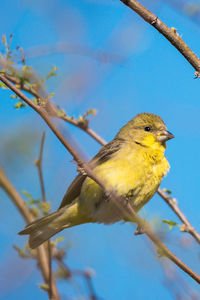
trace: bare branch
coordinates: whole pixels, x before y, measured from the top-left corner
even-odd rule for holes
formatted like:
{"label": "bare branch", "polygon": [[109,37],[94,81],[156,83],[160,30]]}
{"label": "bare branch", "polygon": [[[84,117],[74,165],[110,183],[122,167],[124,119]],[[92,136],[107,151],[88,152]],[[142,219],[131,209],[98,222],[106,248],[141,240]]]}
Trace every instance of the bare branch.
{"label": "bare branch", "polygon": [[42,164],[43,152],[45,136],[45,132],[43,132],[41,142],[39,157],[40,158],[36,159],[35,164],[38,170],[38,171],[40,182],[42,198],[43,203],[44,202],[46,202],[46,198],[45,191],[43,175],[42,168]]}
{"label": "bare branch", "polygon": [[174,46],[186,59],[195,70],[196,70],[195,75],[200,78],[200,61],[199,59],[178,34],[175,28],[170,28],[164,23],[155,15],[144,7],[138,2],[135,0],[119,0],[122,2],[126,5],[133,10],[148,23],[154,27],[156,29]]}
{"label": "bare branch", "polygon": [[[29,210],[20,194],[18,192],[6,176],[2,168],[0,166],[0,186],[6,193],[18,209],[20,213],[23,217],[27,224],[35,220],[33,216]],[[49,275],[48,254],[45,245],[41,245],[41,246],[37,248],[37,256],[38,264],[43,276],[45,283],[49,283]],[[59,300],[60,298],[56,285],[54,278],[52,281],[52,288],[54,296],[54,300]]]}
{"label": "bare branch", "polygon": [[[99,144],[104,145],[106,144],[106,141],[101,137],[92,129],[89,126],[88,122],[83,122],[85,123],[79,122],[79,121],[68,116],[59,114],[58,110],[57,109],[53,104],[48,101],[48,109],[51,110],[52,115],[65,121],[83,130],[84,131],[99,143]],[[17,87],[20,86],[20,89],[26,92],[27,92],[38,99],[39,103],[43,102],[42,100],[42,96],[32,87],[25,85],[27,84],[22,84],[22,82],[18,79],[13,76],[8,75],[6,72],[3,75],[10,81],[16,85]]]}
{"label": "bare branch", "polygon": [[[163,256],[165,256],[173,262],[192,278],[197,282],[200,283],[200,276],[196,273],[190,268],[186,265],[168,249],[152,231],[150,227],[147,222],[145,222],[137,215],[127,199],[118,196],[111,190],[108,196],[110,201],[111,201],[118,207],[123,211],[125,218],[129,221],[135,222],[141,227],[143,227],[145,233],[162,253]],[[90,178],[94,180],[104,191],[108,193],[105,189],[104,184],[94,173],[89,166],[80,156],[73,148],[56,127],[54,123],[51,120],[46,111],[43,107],[36,105],[25,95],[18,89],[8,80],[0,73],[0,80],[18,96],[36,111],[42,118],[64,146],[70,153],[76,162],[78,166],[84,170]]]}
{"label": "bare branch", "polygon": [[103,145],[107,144],[106,143],[106,141],[101,137],[93,130],[89,127],[88,123],[88,121],[86,125],[85,123],[85,127],[81,122],[78,122],[78,120],[75,120],[67,116],[60,116],[58,115],[57,117],[64,120],[65,121],[83,130],[84,131],[100,144]]}
{"label": "bare branch", "polygon": [[1,166],[0,169],[0,186],[6,193],[12,201],[19,211],[19,212],[23,217],[25,219],[26,223],[29,223],[35,220],[33,216],[26,205],[23,199],[16,189],[14,187],[6,176]]}
{"label": "bare branch", "polygon": [[[39,157],[36,161],[35,164],[38,170],[38,174],[39,176],[41,189],[42,199],[43,202],[46,202],[45,188],[43,175],[42,168],[42,163],[44,146],[45,136],[45,132],[43,132],[41,140],[40,150]],[[50,299],[54,299],[53,288],[53,283],[52,278],[53,280],[52,271],[52,265],[51,248],[51,244],[50,239],[49,239],[46,244],[47,244],[48,252],[48,256],[49,274],[49,295]]]}
{"label": "bare branch", "polygon": [[164,192],[164,191],[159,188],[157,192],[164,200],[172,209],[174,212],[182,222],[185,225],[182,227],[182,231],[184,231],[190,233],[196,240],[200,245],[200,235],[194,228],[183,213],[182,213],[177,204],[175,200]]}
{"label": "bare branch", "polygon": [[56,256],[55,257],[55,258],[64,275],[65,278],[68,279],[74,276],[80,276],[84,278],[88,288],[89,292],[89,299],[92,300],[96,300],[100,299],[96,296],[95,290],[93,285],[92,280],[91,272],[88,270],[89,271],[75,270],[70,270],[66,264],[64,263],[63,258],[64,257]]}

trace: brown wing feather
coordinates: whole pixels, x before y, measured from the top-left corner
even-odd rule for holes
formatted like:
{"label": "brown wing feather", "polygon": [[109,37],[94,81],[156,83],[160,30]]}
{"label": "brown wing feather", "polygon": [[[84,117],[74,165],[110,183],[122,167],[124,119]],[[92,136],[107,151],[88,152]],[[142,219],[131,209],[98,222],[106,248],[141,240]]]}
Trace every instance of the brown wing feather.
{"label": "brown wing feather", "polygon": [[85,181],[86,176],[81,174],[77,175],[67,190],[60,205],[59,209],[71,203],[75,198],[79,196],[84,179]]}
{"label": "brown wing feather", "polygon": [[[121,147],[121,146],[124,141],[123,139],[117,137],[107,144],[101,148],[99,152],[96,155],[89,163],[90,167],[93,168],[97,165],[99,165],[103,163],[112,157],[112,155],[118,151]],[[70,204],[74,199],[80,195],[82,185],[84,181],[87,176],[80,174],[79,174],[72,182],[64,196],[60,206],[59,209],[65,206]]]}
{"label": "brown wing feather", "polygon": [[96,155],[91,161],[90,163],[95,165],[99,165],[105,162],[111,158],[111,156],[119,150],[124,142],[124,139],[117,137],[116,138],[112,140],[112,141],[108,143],[100,149],[100,150]]}

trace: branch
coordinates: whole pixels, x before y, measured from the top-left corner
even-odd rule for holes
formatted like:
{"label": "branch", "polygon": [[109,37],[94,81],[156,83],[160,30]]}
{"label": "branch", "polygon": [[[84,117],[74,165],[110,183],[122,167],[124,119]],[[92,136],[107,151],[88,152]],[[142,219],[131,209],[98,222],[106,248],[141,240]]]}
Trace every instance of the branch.
{"label": "branch", "polygon": [[[73,118],[63,114],[63,115],[59,113],[58,109],[51,103],[48,100],[48,109],[51,111],[52,115],[52,116],[56,116],[56,117],[61,119],[83,130],[84,131],[100,144],[103,145],[107,144],[106,143],[106,141],[101,137],[93,130],[90,128],[88,123],[86,119],[84,123],[78,120],[74,119]],[[2,73],[4,77],[13,83],[22,90],[29,93],[30,94],[38,99],[39,104],[40,103],[44,102],[44,100],[43,98],[37,90],[32,87],[28,86],[21,81],[21,80],[9,75],[5,72]]]}
{"label": "branch", "polygon": [[[26,222],[27,223],[34,221],[34,217],[33,216],[29,210],[20,194],[18,192],[6,176],[2,168],[0,166],[0,186],[6,193],[12,201],[15,206],[16,206]],[[41,246],[37,248],[37,256],[38,264],[45,282],[46,283],[48,284],[49,280],[49,275],[48,254],[45,245],[41,245]],[[52,281],[52,290],[55,297],[54,300],[59,300],[60,298],[56,285],[54,278]]]}
{"label": "branch", "polygon": [[58,115],[57,117],[64,120],[65,121],[79,128],[85,132],[89,135],[100,144],[103,145],[107,144],[106,143],[106,141],[101,137],[93,130],[89,127],[87,120],[86,121],[85,123],[82,123],[77,120],[75,120],[67,116],[60,116]]}
{"label": "branch", "polygon": [[12,201],[19,211],[19,212],[23,217],[27,224],[35,220],[33,216],[26,205],[23,199],[16,189],[13,186],[9,180],[6,176],[2,168],[0,166],[0,186],[6,193]]}
{"label": "branch", "polygon": [[199,59],[178,34],[175,28],[170,28],[164,23],[155,15],[144,7],[141,4],[134,0],[119,0],[134,11],[148,23],[154,27],[156,29],[174,46],[185,58],[196,71],[195,73],[196,77],[200,77],[200,61]]}
{"label": "branch", "polygon": [[37,90],[29,86],[28,86],[21,81],[23,80],[18,79],[13,76],[10,75],[5,72],[2,72],[2,73],[5,77],[16,85],[20,87],[20,89],[21,89],[29,93],[35,97],[39,99],[40,97],[41,99],[41,97]]}
{"label": "branch", "polygon": [[36,159],[35,164],[38,170],[38,174],[39,176],[41,189],[42,199],[43,202],[46,202],[46,198],[45,191],[43,175],[42,168],[43,149],[44,149],[45,132],[43,132],[41,142],[39,157],[40,158]]}
{"label": "branch", "polygon": [[92,281],[92,276],[91,272],[86,270],[87,271],[77,270],[70,270],[66,264],[64,263],[63,258],[58,255],[59,256],[55,256],[55,258],[58,264],[62,271],[65,278],[68,279],[73,277],[74,276],[79,276],[84,278],[88,288],[89,292],[89,299],[92,300],[97,300],[99,299],[96,294],[95,291]]}
{"label": "branch", "polygon": [[152,241],[162,253],[163,256],[165,256],[173,262],[192,278],[200,284],[200,276],[196,273],[190,268],[186,265],[167,248],[160,240],[151,230],[150,226],[145,222],[137,215],[127,199],[116,195],[112,190],[108,195],[108,191],[105,190],[104,183],[94,173],[91,169],[89,165],[85,162],[73,148],[56,127],[54,123],[51,120],[44,108],[39,106],[35,104],[25,95],[10,82],[0,73],[0,80],[27,104],[33,108],[42,118],[64,146],[70,153],[76,162],[79,167],[92,179],[105,191],[108,196],[109,200],[113,202],[116,206],[120,208],[124,214],[125,218],[129,221],[136,222],[139,226],[139,227],[143,228],[145,233]]}
{"label": "branch", "polygon": [[196,240],[200,245],[200,235],[191,224],[186,217],[181,211],[178,206],[175,200],[164,192],[164,191],[159,188],[157,192],[164,200],[172,209],[174,212],[182,222],[183,223],[182,230],[183,231],[190,233]]}
{"label": "branch", "polygon": [[[41,141],[39,157],[35,162],[35,164],[38,170],[38,172],[40,183],[41,188],[42,200],[44,202],[46,202],[46,198],[44,180],[43,176],[42,165],[43,153],[45,136],[45,132],[43,132]],[[49,239],[46,244],[47,244],[48,253],[48,257],[49,275],[49,279],[48,283],[49,287],[49,295],[50,299],[54,299],[53,287],[53,283],[52,279],[53,279],[52,273],[51,252],[51,244],[50,239]]]}

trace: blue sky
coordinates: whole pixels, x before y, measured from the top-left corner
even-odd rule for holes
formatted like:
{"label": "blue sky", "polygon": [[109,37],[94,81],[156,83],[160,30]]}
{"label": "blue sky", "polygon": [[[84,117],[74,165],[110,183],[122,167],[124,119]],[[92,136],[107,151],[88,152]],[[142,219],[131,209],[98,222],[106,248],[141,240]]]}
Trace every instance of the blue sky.
{"label": "blue sky", "polygon": [[[176,138],[169,142],[166,154],[171,166],[170,172],[160,186],[171,189],[181,208],[195,227],[200,230],[199,174],[200,164],[199,153],[200,141],[199,120],[200,112],[199,89],[199,80],[194,80],[194,70],[177,51],[158,33],[119,1],[66,0],[40,1],[3,1],[0,12],[1,22],[1,34],[14,34],[13,46],[20,45],[29,53],[32,47],[49,46],[59,43],[68,43],[80,49],[88,49],[89,55],[70,53],[58,53],[45,56],[41,55],[28,59],[26,63],[32,65],[40,76],[44,76],[54,65],[58,67],[58,77],[49,80],[46,87],[48,92],[55,92],[54,100],[71,115],[78,116],[90,108],[97,108],[98,114],[91,122],[91,126],[109,142],[120,128],[138,112],[152,112],[160,115]],[[163,272],[145,237],[134,237],[134,226],[117,224],[112,226],[94,225],[84,225],[64,231],[65,243],[72,244],[65,262],[72,268],[84,269],[91,266],[95,271],[94,285],[98,295],[103,299],[133,299],[142,300],[152,295],[151,299],[171,299],[171,295],[163,283]],[[45,145],[46,149],[44,156],[44,173],[48,200],[52,202],[52,209],[57,208],[67,187],[76,174],[76,166],[71,161],[71,157],[35,113],[28,108],[17,111],[13,108],[15,101],[9,98],[9,91],[0,90],[0,114],[1,126],[0,161],[9,177],[18,190],[27,190],[36,198],[40,196],[40,192],[36,169],[33,164],[39,150],[41,131],[45,129],[47,133]],[[0,299],[47,299],[47,295],[36,286],[42,281],[40,274],[36,269],[33,261],[21,260],[13,249],[13,243],[22,246],[26,239],[16,235],[23,227],[24,223],[16,210],[1,190],[0,197],[2,205],[0,215],[2,224],[0,230],[0,266],[5,279],[0,279]],[[149,8],[169,26],[177,28],[178,32],[198,56],[200,45],[200,24],[194,22],[189,18],[175,11],[166,3],[153,0]],[[187,234],[180,234],[176,228],[166,235],[166,243],[173,251],[199,273],[199,246],[188,237],[191,247],[181,247],[180,242]],[[65,135],[68,131],[78,142],[88,158],[92,157],[100,148],[98,144],[78,129],[61,122],[56,123]],[[162,200],[156,194],[151,202],[146,206],[141,214],[146,216],[149,220],[165,219],[178,220]],[[57,284],[65,300],[67,296],[74,297],[74,289],[64,281]],[[94,55],[105,53],[117,59],[106,63],[94,58]],[[199,292],[198,285],[185,275],[178,271],[192,288]]]}

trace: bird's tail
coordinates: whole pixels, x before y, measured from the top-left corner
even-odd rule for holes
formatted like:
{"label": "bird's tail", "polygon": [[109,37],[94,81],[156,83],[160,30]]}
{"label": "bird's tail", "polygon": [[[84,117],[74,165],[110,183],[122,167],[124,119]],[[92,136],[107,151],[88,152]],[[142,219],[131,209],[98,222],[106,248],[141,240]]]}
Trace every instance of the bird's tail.
{"label": "bird's tail", "polygon": [[75,203],[68,206],[66,206],[53,213],[38,220],[34,221],[26,226],[24,230],[18,233],[21,235],[29,234],[30,235],[29,240],[29,244],[32,249],[37,247],[57,233],[61,231],[65,228],[71,227],[77,225],[84,223],[89,222],[83,218],[79,215],[78,210],[77,203]]}

